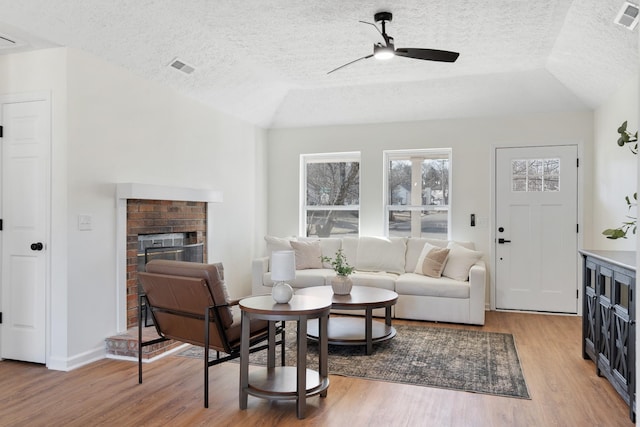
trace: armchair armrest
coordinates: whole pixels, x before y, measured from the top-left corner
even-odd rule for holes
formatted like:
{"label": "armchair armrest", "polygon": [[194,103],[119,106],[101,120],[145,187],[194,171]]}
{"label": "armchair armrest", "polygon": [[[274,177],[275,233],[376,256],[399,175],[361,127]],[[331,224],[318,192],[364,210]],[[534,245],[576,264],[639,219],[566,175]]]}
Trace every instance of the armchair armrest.
{"label": "armchair armrest", "polygon": [[252,295],[259,295],[267,293],[267,292],[263,285],[263,280],[264,274],[268,272],[269,264],[269,257],[260,257],[262,258],[257,258],[252,261]]}
{"label": "armchair armrest", "polygon": [[484,260],[480,260],[471,267],[469,276],[470,294],[470,323],[475,324],[484,325],[485,321],[486,286],[486,266]]}

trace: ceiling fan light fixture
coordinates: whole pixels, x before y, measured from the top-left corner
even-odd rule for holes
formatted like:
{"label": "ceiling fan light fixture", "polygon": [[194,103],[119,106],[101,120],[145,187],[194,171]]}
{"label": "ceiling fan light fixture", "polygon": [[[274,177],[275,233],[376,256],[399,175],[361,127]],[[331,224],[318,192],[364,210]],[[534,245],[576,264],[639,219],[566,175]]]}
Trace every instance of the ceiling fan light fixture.
{"label": "ceiling fan light fixture", "polygon": [[390,59],[395,56],[394,50],[393,47],[389,46],[374,45],[374,57],[379,60],[386,60]]}

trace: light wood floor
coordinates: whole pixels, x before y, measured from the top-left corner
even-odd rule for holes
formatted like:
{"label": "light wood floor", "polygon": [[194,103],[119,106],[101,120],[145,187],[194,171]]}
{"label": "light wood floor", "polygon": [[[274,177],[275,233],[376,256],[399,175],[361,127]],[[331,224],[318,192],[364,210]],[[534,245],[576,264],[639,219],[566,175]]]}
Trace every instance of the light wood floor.
{"label": "light wood floor", "polygon": [[[11,361],[0,361],[0,426],[90,426],[97,425],[120,426],[193,426],[204,425],[227,426],[244,425],[276,426],[302,425],[335,426],[631,426],[627,407],[606,380],[595,376],[594,363],[581,359],[581,320],[577,317],[489,312],[483,330],[513,333],[532,400],[515,399],[440,389],[331,376],[327,398],[312,397],[307,400],[307,418],[303,421],[297,420],[294,401],[271,402],[249,396],[248,410],[238,410],[238,363],[225,363],[210,369],[211,396],[209,409],[203,409],[202,364],[200,360],[171,356],[144,366],[144,383],[137,384],[137,363],[106,359],[70,372],[51,371],[41,366]],[[399,323],[459,328],[464,326],[421,322],[395,321]]]}

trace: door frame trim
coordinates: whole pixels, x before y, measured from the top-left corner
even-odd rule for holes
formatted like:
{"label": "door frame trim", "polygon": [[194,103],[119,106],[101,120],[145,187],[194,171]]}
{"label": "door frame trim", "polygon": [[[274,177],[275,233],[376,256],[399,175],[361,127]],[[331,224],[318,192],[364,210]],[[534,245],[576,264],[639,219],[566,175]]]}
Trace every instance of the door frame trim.
{"label": "door frame trim", "polygon": [[[584,141],[580,140],[553,143],[555,142],[535,144],[525,144],[521,145],[513,144],[491,144],[491,158],[490,169],[491,167],[490,199],[491,213],[490,217],[491,261],[492,274],[490,274],[490,282],[489,286],[490,290],[490,310],[496,311],[496,261],[496,228],[497,202],[496,186],[497,182],[496,175],[497,149],[522,148],[538,148],[562,146],[575,146],[577,149],[577,155],[580,160],[580,165],[577,171],[577,209],[576,216],[579,226],[579,230],[577,234],[577,249],[583,248],[584,240],[585,221],[584,196],[586,162],[584,152]],[[577,275],[576,276],[576,289],[580,289],[580,285],[582,282],[582,270],[580,267],[581,257],[577,251],[575,257]],[[582,316],[582,301],[583,295],[578,291],[577,308],[577,315]]]}
{"label": "door frame trim", "polygon": [[[51,316],[51,261],[52,257],[51,238],[52,202],[52,185],[53,157],[52,106],[52,97],[50,92],[46,91],[28,91],[30,92],[4,94],[0,93],[0,113],[4,104],[41,101],[45,102],[49,133],[49,145],[47,166],[48,168],[47,174],[48,182],[46,186],[46,196],[45,205],[47,209],[45,224],[45,234],[44,238],[47,249],[44,254],[45,262],[45,321],[45,366],[49,367],[49,363],[51,359],[51,335],[52,331]],[[3,234],[0,232],[0,292],[2,289],[2,266],[4,253],[2,253],[3,241]],[[0,216],[2,216],[2,191],[3,187],[2,176],[0,173]],[[2,146],[0,146],[0,166],[2,163],[2,157],[3,153]],[[1,113],[0,115],[0,124],[3,124]]]}

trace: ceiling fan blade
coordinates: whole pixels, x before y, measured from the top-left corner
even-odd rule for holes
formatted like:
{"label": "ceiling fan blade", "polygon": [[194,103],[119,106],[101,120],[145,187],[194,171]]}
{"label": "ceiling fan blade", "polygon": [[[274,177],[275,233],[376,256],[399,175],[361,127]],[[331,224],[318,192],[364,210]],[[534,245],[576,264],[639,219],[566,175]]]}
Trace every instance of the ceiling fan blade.
{"label": "ceiling fan blade", "polygon": [[398,48],[394,51],[396,55],[410,58],[426,60],[445,62],[455,62],[459,56],[458,52],[447,51],[441,50],[427,49],[413,48]]}
{"label": "ceiling fan blade", "polygon": [[373,53],[369,55],[365,56],[352,61],[338,67],[332,70],[327,73],[328,74],[332,73],[340,69],[352,64],[361,60],[366,59],[373,57]]}

